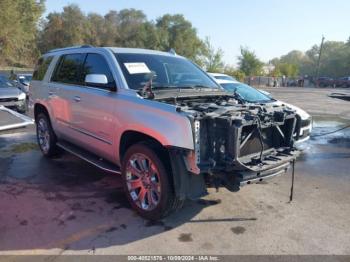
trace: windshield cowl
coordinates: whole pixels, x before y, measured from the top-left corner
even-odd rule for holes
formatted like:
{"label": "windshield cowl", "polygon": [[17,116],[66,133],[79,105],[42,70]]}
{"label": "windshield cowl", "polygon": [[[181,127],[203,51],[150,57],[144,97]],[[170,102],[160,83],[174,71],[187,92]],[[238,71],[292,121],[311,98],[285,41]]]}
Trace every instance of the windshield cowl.
{"label": "windshield cowl", "polygon": [[208,89],[204,90],[194,89],[181,89],[180,91],[177,89],[172,89],[168,90],[154,90],[154,94],[155,94],[154,100],[160,101],[164,100],[185,99],[185,100],[190,99],[204,97],[224,97],[222,96],[229,97],[233,97],[232,95],[222,90],[218,89]]}

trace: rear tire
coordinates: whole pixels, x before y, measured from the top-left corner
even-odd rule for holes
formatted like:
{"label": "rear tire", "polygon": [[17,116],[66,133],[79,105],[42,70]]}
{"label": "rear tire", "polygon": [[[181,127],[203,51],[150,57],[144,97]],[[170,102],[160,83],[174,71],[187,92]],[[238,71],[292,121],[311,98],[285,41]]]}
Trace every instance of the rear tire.
{"label": "rear tire", "polygon": [[155,143],[144,142],[133,145],[127,150],[123,159],[122,168],[122,179],[125,192],[130,203],[134,210],[141,216],[150,220],[158,220],[170,214],[174,210],[182,206],[183,201],[176,200],[171,173],[165,161],[158,157],[162,152]]}
{"label": "rear tire", "polygon": [[37,140],[39,147],[45,157],[51,157],[55,155],[59,152],[58,148],[56,144],[57,142],[57,138],[52,128],[51,123],[48,117],[45,113],[39,113],[36,118],[36,126]]}

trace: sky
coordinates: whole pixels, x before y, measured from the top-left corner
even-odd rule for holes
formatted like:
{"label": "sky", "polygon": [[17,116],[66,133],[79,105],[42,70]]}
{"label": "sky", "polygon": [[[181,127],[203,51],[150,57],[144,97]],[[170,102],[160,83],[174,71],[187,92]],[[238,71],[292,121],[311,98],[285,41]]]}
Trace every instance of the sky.
{"label": "sky", "polygon": [[61,12],[64,6],[70,4],[78,4],[84,13],[94,12],[104,15],[110,10],[118,10],[126,8],[133,8],[141,10],[147,15],[148,19],[154,20],[167,13],[174,14],[179,13],[185,16],[197,30],[199,37],[204,39],[207,35],[215,48],[221,48],[224,52],[224,61],[228,64],[236,64],[241,46],[245,46],[254,51],[261,60],[267,62],[271,59],[285,54],[292,50],[298,50],[305,51],[315,44],[320,44],[323,34],[326,40],[339,41],[346,41],[350,36],[350,0],[241,0],[221,0],[215,1],[211,0],[178,0],[174,1],[158,0],[52,0],[46,0],[46,11],[44,16],[53,11]]}

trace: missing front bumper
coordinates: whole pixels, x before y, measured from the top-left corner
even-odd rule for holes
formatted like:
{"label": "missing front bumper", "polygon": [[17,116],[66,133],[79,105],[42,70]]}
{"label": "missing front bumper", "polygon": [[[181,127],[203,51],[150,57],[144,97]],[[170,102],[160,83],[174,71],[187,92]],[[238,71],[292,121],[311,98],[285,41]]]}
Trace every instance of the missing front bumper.
{"label": "missing front bumper", "polygon": [[217,168],[209,171],[207,178],[212,182],[216,188],[221,187],[226,187],[230,191],[234,192],[239,191],[240,187],[249,184],[265,181],[284,174],[291,166],[291,165],[296,159],[299,154],[299,150],[293,150],[288,153],[284,152],[274,152],[270,154],[264,155],[264,159],[260,162],[252,163],[243,163],[239,161],[235,162],[232,166],[232,169],[225,170]]}

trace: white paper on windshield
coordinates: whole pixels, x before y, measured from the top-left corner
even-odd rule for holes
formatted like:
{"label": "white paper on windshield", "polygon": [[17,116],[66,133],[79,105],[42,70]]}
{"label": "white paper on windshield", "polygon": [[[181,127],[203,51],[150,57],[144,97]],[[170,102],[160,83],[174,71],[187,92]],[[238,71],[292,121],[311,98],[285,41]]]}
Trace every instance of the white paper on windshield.
{"label": "white paper on windshield", "polygon": [[127,69],[130,75],[131,74],[144,74],[151,73],[150,69],[148,68],[146,64],[141,62],[136,62],[138,63],[124,63],[124,64]]}

